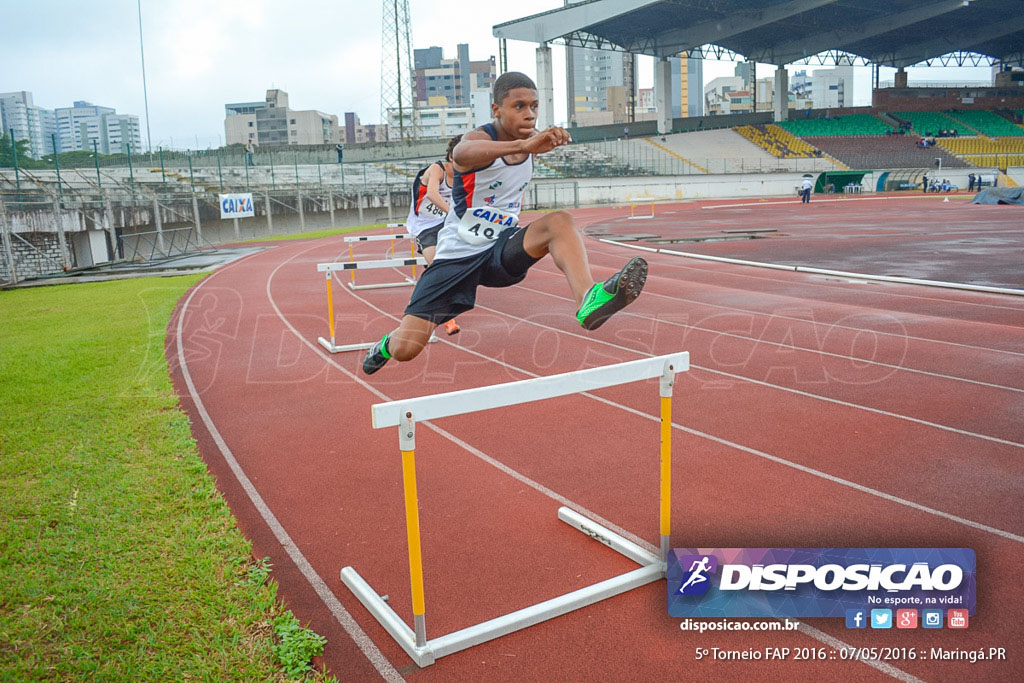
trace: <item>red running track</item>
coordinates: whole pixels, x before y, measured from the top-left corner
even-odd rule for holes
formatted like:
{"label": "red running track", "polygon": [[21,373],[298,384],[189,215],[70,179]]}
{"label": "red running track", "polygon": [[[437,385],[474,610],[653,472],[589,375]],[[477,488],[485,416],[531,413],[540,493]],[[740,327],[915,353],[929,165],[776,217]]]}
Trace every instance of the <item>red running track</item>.
{"label": "red running track", "polygon": [[[891,284],[856,284],[831,278],[651,254],[648,287],[637,303],[593,334],[576,326],[568,286],[550,261],[540,262],[521,285],[505,290],[480,290],[477,309],[461,317],[463,334],[432,345],[414,363],[392,363],[370,379],[358,372],[361,353],[329,355],[314,340],[327,332],[324,284],[316,263],[347,258],[347,245],[337,237],[277,246],[222,268],[188,292],[169,327],[167,355],[202,453],[258,556],[271,556],[282,595],[296,614],[329,639],[323,663],[341,679],[492,680],[701,680],[714,677],[784,680],[818,678],[951,680],[962,677],[1021,680],[1024,598],[1018,579],[1024,553],[1024,298]],[[667,614],[661,581],[417,668],[339,580],[340,569],[351,564],[412,624],[400,464],[396,431],[370,429],[372,403],[563,372],[681,350],[690,351],[692,371],[677,377],[674,405],[673,547],[939,546],[975,548],[978,559],[978,610],[967,631],[854,632],[837,619],[809,619],[795,632],[685,632]],[[557,507],[567,504],[651,547],[658,540],[658,383],[647,382],[561,399],[421,424],[416,442],[428,637],[433,638],[625,572],[636,565],[556,520]],[[842,647],[1008,648],[1008,662],[695,661],[695,648]],[[373,340],[392,328],[410,289],[353,291],[334,287],[339,343]],[[636,252],[588,239],[594,277],[605,278]],[[592,232],[624,215],[616,208],[576,211],[579,223]],[[362,271],[359,279],[394,279],[394,273]],[[824,202],[788,210],[825,213]],[[362,257],[379,257],[381,247],[368,246]]]}

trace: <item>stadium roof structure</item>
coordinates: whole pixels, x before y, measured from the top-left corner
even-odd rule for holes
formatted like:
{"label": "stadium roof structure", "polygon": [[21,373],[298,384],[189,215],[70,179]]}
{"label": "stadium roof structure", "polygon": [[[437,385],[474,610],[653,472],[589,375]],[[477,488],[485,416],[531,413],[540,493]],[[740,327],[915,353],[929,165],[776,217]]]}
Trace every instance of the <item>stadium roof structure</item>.
{"label": "stadium roof structure", "polygon": [[493,26],[495,37],[538,43],[560,43],[570,46],[623,51],[663,58],[684,53],[694,56],[732,57],[780,66],[796,62],[828,59],[837,63],[863,62],[899,68],[938,60],[942,65],[974,65],[995,60],[1024,66],[1024,2],[1016,0],[583,0],[560,8]]}

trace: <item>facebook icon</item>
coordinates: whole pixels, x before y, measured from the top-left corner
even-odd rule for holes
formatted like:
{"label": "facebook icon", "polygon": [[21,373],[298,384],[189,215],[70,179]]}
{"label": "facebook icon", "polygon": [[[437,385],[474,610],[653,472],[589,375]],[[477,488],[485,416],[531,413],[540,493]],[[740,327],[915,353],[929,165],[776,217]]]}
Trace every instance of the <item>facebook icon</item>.
{"label": "facebook icon", "polygon": [[865,609],[846,609],[846,628],[862,629],[866,627],[867,618]]}

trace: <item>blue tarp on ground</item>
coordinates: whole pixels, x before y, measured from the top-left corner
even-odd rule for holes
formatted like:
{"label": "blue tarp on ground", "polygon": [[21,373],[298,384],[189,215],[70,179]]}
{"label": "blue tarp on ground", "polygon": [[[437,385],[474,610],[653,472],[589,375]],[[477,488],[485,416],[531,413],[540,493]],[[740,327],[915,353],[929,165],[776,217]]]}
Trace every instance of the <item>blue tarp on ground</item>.
{"label": "blue tarp on ground", "polygon": [[995,188],[987,188],[979,192],[973,201],[974,204],[1024,204],[1024,187],[997,187]]}

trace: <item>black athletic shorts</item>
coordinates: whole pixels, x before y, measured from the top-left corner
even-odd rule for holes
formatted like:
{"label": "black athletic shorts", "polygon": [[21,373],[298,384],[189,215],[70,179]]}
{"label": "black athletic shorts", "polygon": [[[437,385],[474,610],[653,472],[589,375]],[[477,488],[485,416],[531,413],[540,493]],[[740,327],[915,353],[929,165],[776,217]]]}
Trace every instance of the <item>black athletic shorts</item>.
{"label": "black athletic shorts", "polygon": [[417,252],[422,254],[424,248],[432,247],[436,247],[438,239],[438,234],[443,226],[443,221],[437,225],[423,230],[416,236]]}
{"label": "black athletic shorts", "polygon": [[436,259],[425,271],[417,283],[405,313],[437,324],[441,324],[473,308],[477,287],[482,286],[499,288],[511,286],[523,280],[531,266],[540,260],[530,256],[523,248],[523,238],[527,227],[504,230],[488,250],[471,256],[457,259]]}

